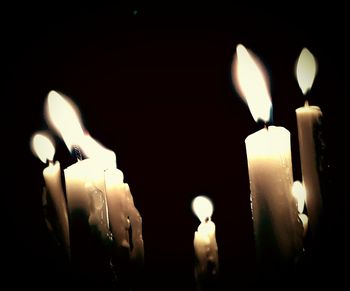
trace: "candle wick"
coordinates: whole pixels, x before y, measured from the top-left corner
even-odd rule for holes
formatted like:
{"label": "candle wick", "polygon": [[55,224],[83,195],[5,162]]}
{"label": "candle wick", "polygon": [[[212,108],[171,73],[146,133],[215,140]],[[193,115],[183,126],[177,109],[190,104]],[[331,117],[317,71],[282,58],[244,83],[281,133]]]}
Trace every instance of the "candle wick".
{"label": "candle wick", "polygon": [[266,123],[265,122],[264,127],[267,131],[268,129],[268,124]]}
{"label": "candle wick", "polygon": [[309,103],[307,99],[306,98],[304,106],[307,107],[309,106]]}
{"label": "candle wick", "polygon": [[82,154],[80,149],[79,146],[75,145],[73,145],[72,148],[72,154],[76,157],[78,161],[82,161],[83,157],[82,159]]}
{"label": "candle wick", "polygon": [[47,159],[48,166],[49,164],[50,166],[53,165],[53,160]]}

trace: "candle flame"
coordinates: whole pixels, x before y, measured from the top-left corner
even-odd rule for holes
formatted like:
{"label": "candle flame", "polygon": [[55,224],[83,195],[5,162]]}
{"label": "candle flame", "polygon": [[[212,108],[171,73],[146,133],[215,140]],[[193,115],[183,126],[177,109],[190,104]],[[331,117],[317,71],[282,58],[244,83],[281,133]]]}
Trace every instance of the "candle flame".
{"label": "candle flame", "polygon": [[48,162],[47,161],[47,160],[52,161],[55,153],[55,149],[53,140],[49,134],[45,132],[38,132],[32,136],[30,146],[31,144],[31,149],[34,155],[35,155],[44,163]]}
{"label": "candle flame", "polygon": [[76,105],[67,97],[55,91],[50,91],[47,97],[46,108],[46,116],[48,124],[54,128],[63,139],[66,145],[71,152],[74,146],[81,144],[84,139],[84,132],[79,111]]}
{"label": "candle flame", "polygon": [[317,64],[316,60],[313,55],[307,48],[303,48],[297,61],[295,70],[299,86],[302,91],[304,95],[310,90],[314,81],[317,71]]}
{"label": "candle flame", "polygon": [[236,53],[233,60],[232,71],[233,82],[237,92],[240,96],[247,104],[253,117],[256,122],[260,120],[264,121],[265,123],[271,120],[272,104],[269,89],[269,84],[266,71],[262,63],[254,53],[247,49],[241,44],[237,44]]}
{"label": "candle flame", "polygon": [[206,220],[212,216],[213,210],[213,205],[210,199],[206,196],[202,196],[204,195],[195,197],[193,201],[192,202],[192,209],[195,214],[199,219],[202,222],[206,221]]}
{"label": "candle flame", "polygon": [[90,136],[90,134],[86,133],[83,141],[80,145],[82,151],[87,158],[94,158],[101,165],[106,169],[111,168],[111,169],[116,168],[116,156],[114,152],[113,151],[106,148],[100,143]]}
{"label": "candle flame", "polygon": [[293,184],[292,189],[292,193],[295,198],[296,198],[297,202],[298,212],[301,213],[303,212],[305,202],[306,198],[306,192],[305,188],[301,182],[299,181],[295,181]]}

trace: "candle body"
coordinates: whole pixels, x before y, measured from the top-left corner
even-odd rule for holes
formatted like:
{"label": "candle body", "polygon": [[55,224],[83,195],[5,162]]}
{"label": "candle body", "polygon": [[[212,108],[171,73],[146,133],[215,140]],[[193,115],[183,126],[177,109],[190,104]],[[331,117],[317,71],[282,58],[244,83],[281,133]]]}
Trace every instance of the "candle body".
{"label": "candle body", "polygon": [[268,129],[264,128],[248,136],[245,140],[248,164],[252,205],[253,221],[256,247],[258,262],[263,267],[265,272],[270,273],[283,272],[284,266],[292,265],[302,248],[302,227],[298,218],[298,213],[296,204],[291,192],[293,179],[290,144],[290,135],[289,131],[282,127],[270,126]]}
{"label": "candle body", "polygon": [[219,262],[218,261],[218,250],[215,233],[215,224],[211,221],[207,221],[200,224],[194,236],[194,244],[195,256],[196,260],[195,265],[196,290],[215,290],[215,284],[218,273]]}
{"label": "candle body", "polygon": [[64,246],[66,250],[68,255],[70,255],[69,232],[69,226],[67,209],[67,205],[61,182],[61,172],[60,163],[57,161],[53,164],[50,163],[48,167],[44,168],[43,175],[45,181],[46,189],[53,203],[55,211],[55,215],[57,220],[57,228],[61,242]]}
{"label": "candle body", "polygon": [[93,284],[97,284],[103,289],[102,285],[112,282],[113,278],[113,273],[110,267],[110,253],[111,237],[108,224],[108,215],[105,195],[104,174],[104,169],[92,159],[85,159],[70,166],[64,170],[68,205],[72,269],[74,272],[74,277],[77,278],[82,286],[88,286]]}
{"label": "candle body", "polygon": [[320,147],[320,128],[322,117],[322,113],[319,107],[315,106],[305,106],[296,109],[296,113],[298,129],[299,148],[303,183],[306,191],[306,205],[309,221],[311,233],[315,236],[319,233],[320,221],[323,209],[323,203],[321,190],[320,177],[319,175],[322,164],[319,159],[323,156],[317,151]]}
{"label": "candle body", "polygon": [[69,214],[71,218],[78,216],[81,218],[86,219],[91,228],[95,229],[101,235],[102,239],[106,239],[108,237],[109,233],[107,206],[105,194],[104,171],[103,167],[99,166],[93,159],[85,159],[70,166],[64,170],[66,185]]}

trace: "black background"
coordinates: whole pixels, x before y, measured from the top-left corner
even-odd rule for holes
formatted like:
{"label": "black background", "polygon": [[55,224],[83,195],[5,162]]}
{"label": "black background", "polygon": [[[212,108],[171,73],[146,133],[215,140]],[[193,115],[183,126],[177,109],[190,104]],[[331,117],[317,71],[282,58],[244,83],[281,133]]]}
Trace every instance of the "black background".
{"label": "black background", "polygon": [[[327,182],[330,190],[327,194],[327,232],[321,257],[307,267],[302,279],[294,278],[301,285],[342,286],[347,276],[347,232],[348,191],[341,164],[347,159],[344,125],[339,108],[344,107],[348,96],[347,56],[347,18],[345,9],[335,3],[306,5],[297,2],[270,5],[247,3],[181,5],[173,2],[153,6],[135,2],[120,2],[114,5],[84,5],[75,7],[71,4],[13,6],[2,10],[2,43],[5,74],[2,95],[2,136],[4,169],[3,216],[2,235],[5,275],[12,287],[45,289],[49,286],[69,287],[70,281],[66,263],[55,247],[45,227],[41,205],[43,164],[30,151],[29,142],[31,135],[38,130],[47,129],[43,113],[43,105],[49,90],[58,90],[71,97],[80,109],[86,127],[94,138],[116,153],[118,164],[131,188],[135,203],[142,216],[145,247],[145,266],[144,287],[151,290],[194,290],[193,271],[194,267],[193,236],[199,222],[190,209],[191,200],[200,193],[209,196],[214,204],[213,220],[217,228],[216,234],[219,250],[221,284],[223,289],[236,290],[256,288],[254,246],[249,197],[249,182],[244,141],[248,135],[259,129],[246,106],[239,98],[233,87],[230,74],[232,58],[237,44],[242,43],[260,57],[269,73],[274,111],[274,124],[290,129],[294,178],[301,180],[295,111],[305,100],[294,76],[294,65],[303,47],[307,47],[317,59],[319,68],[310,96],[310,103],[321,107],[324,117],[324,135],[327,147]],[[62,141],[56,138],[56,158],[64,169],[74,161]]]}

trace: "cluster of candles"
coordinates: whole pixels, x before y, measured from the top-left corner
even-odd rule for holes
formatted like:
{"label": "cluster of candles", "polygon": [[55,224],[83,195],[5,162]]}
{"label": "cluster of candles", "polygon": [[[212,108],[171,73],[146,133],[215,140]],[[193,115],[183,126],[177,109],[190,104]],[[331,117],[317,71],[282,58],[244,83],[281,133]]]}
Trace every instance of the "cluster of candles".
{"label": "cluster of candles", "polygon": [[[263,268],[279,268],[285,264],[294,264],[303,250],[303,240],[309,228],[314,235],[318,232],[319,226],[318,222],[322,212],[322,199],[318,170],[315,134],[323,114],[318,106],[309,106],[307,99],[304,106],[296,110],[302,177],[302,182],[293,180],[290,138],[290,132],[283,127],[271,125],[272,113],[272,106],[267,75],[261,62],[251,51],[239,43],[233,62],[232,70],[233,82],[238,93],[247,104],[255,121],[264,123],[264,128],[248,136],[245,140],[250,184],[252,213],[257,257]],[[38,132],[33,135],[31,143],[33,151],[47,166],[43,172],[45,183],[45,197],[51,201],[55,215],[54,221],[47,221],[48,225],[52,222],[57,235],[71,260],[77,259],[82,242],[81,237],[96,236],[101,243],[102,248],[109,248],[108,259],[111,266],[123,273],[123,269],[130,271],[143,266],[144,250],[142,231],[142,217],[135,206],[129,186],[125,183],[122,171],[117,168],[115,153],[103,146],[92,137],[82,124],[79,111],[74,103],[66,96],[52,90],[47,96],[46,109],[46,119],[49,126],[64,142],[77,159],[76,163],[64,169],[65,190],[62,185],[60,163],[54,160],[55,149],[53,140],[48,132]],[[192,209],[201,222],[194,235],[195,267],[195,274],[198,290],[204,290],[205,286],[216,279],[219,267],[218,248],[215,235],[215,225],[211,218],[213,211],[213,204],[209,198],[203,195],[195,198],[192,203]],[[299,85],[304,95],[311,89],[317,70],[317,64],[311,52],[304,47],[296,64],[296,74]],[[88,235],[81,230],[88,229]],[[90,255],[84,252],[81,257]],[[307,216],[304,205],[306,201]]]}

